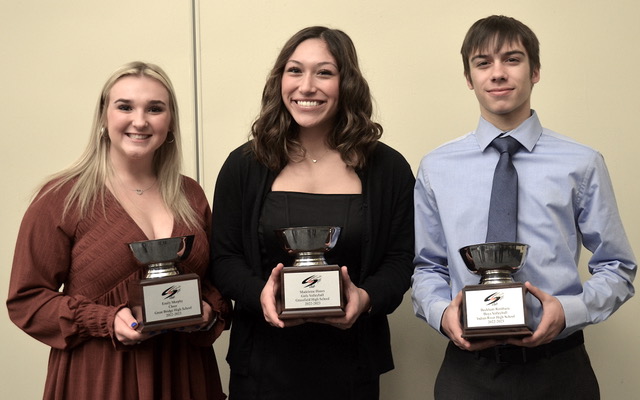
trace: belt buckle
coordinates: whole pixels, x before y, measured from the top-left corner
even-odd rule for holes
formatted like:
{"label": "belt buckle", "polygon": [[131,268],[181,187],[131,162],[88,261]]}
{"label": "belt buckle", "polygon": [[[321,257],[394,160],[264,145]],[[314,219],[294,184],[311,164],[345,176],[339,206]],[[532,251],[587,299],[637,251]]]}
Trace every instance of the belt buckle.
{"label": "belt buckle", "polygon": [[[492,349],[494,349],[495,361],[499,364],[523,364],[527,362],[527,353],[525,347],[516,347],[496,346]],[[516,349],[520,350],[519,354],[515,351]]]}

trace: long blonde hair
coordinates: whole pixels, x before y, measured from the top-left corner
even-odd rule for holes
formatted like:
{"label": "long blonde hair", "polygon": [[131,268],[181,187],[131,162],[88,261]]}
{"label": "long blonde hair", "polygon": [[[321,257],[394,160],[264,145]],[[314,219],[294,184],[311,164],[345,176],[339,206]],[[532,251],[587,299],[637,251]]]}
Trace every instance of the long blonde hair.
{"label": "long blonde hair", "polygon": [[80,158],[71,166],[49,177],[46,182],[52,182],[42,194],[58,189],[69,182],[75,181],[66,199],[63,213],[64,217],[73,206],[78,210],[80,217],[86,216],[89,211],[95,207],[99,198],[104,209],[105,184],[111,170],[109,151],[111,142],[108,136],[106,114],[109,102],[109,93],[114,84],[120,79],[127,76],[147,77],[157,80],[167,89],[169,96],[169,108],[171,116],[169,135],[173,140],[166,141],[155,153],[153,159],[153,168],[158,178],[158,186],[164,202],[177,220],[193,227],[198,225],[198,217],[186,198],[182,183],[181,172],[182,157],[181,150],[181,138],[177,103],[174,89],[170,80],[164,71],[157,65],[136,61],[124,65],[116,70],[105,83],[96,107],[89,143]]}

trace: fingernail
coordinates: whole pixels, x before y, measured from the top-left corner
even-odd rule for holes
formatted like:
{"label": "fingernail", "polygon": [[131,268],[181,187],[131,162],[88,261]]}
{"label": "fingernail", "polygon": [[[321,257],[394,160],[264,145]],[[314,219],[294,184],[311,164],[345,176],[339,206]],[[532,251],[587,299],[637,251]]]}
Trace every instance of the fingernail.
{"label": "fingernail", "polygon": [[138,323],[136,322],[132,322],[130,326],[133,328],[136,328],[138,325]]}

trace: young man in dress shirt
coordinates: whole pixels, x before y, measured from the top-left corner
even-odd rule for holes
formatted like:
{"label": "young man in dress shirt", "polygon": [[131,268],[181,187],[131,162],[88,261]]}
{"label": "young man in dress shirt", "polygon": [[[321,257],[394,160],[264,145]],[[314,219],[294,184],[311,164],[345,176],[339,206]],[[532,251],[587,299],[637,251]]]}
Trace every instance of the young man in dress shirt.
{"label": "young man in dress shirt", "polygon": [[[532,89],[540,79],[539,45],[535,34],[521,22],[505,16],[492,16],[476,22],[467,33],[461,48],[467,85],[474,91],[480,106],[481,118],[475,131],[443,145],[424,157],[419,168],[415,190],[416,255],[412,289],[414,308],[417,316],[450,339],[435,387],[436,399],[552,398],[599,399],[598,384],[584,346],[582,328],[606,319],[634,294],[633,281],[637,266],[620,219],[612,187],[603,158],[600,153],[543,127],[530,105]],[[478,285],[478,277],[467,270],[457,249],[485,241],[493,175],[500,154],[489,144],[504,133],[519,141],[520,149],[511,157],[518,174],[518,205],[517,242],[530,245],[525,265],[513,276],[516,281],[525,282],[532,335],[522,338],[467,340],[462,337],[461,314],[461,291],[465,285]],[[582,244],[592,253],[589,266],[592,276],[583,285],[579,277],[578,260]]]}

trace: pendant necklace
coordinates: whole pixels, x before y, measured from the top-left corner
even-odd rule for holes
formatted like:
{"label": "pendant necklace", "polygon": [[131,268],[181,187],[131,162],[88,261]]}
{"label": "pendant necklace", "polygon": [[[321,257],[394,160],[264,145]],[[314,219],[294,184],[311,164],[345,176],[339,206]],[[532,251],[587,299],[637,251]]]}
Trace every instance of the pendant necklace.
{"label": "pendant necklace", "polygon": [[[142,189],[141,188],[131,189],[127,188],[129,190],[134,192],[138,195],[142,195],[147,191],[151,189],[157,182],[157,178],[156,178],[151,185],[146,188]],[[121,185],[126,188],[123,182],[117,173],[116,176]]]}
{"label": "pendant necklace", "polygon": [[133,191],[138,195],[143,195],[144,193],[145,192],[153,187],[157,181],[157,178],[150,186],[145,189],[129,189]]}
{"label": "pendant necklace", "polygon": [[306,154],[309,155],[309,158],[314,164],[321,160],[329,151],[329,149],[326,149],[322,156],[318,158],[314,158],[310,153],[311,152],[306,151]]}

